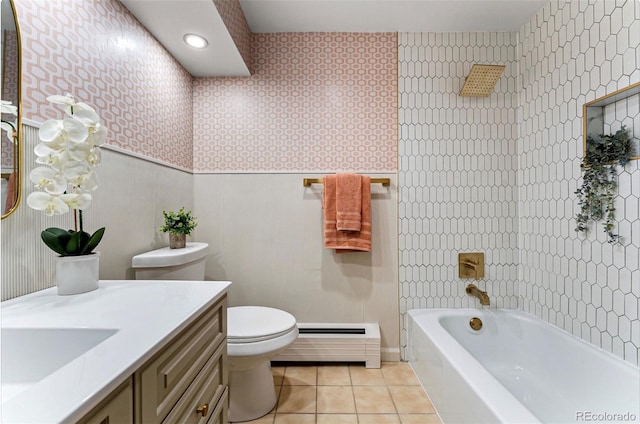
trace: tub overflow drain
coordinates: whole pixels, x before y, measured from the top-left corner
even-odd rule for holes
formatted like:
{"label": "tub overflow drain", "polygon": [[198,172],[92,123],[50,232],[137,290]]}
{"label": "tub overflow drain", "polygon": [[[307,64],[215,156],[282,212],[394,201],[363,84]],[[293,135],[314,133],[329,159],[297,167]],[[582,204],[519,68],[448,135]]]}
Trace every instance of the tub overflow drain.
{"label": "tub overflow drain", "polygon": [[481,319],[477,317],[473,317],[470,321],[469,324],[472,329],[476,331],[478,331],[482,328],[483,324]]}

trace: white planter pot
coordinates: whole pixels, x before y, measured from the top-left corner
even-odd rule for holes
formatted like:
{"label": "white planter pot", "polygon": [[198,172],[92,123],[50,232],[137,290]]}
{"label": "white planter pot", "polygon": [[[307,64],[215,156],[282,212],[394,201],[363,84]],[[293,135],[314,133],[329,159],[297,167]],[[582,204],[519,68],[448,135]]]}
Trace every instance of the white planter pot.
{"label": "white planter pot", "polygon": [[94,254],[78,256],[60,256],[56,258],[56,272],[55,277],[58,295],[73,295],[88,292],[98,288],[99,274],[99,262],[100,252],[94,252]]}

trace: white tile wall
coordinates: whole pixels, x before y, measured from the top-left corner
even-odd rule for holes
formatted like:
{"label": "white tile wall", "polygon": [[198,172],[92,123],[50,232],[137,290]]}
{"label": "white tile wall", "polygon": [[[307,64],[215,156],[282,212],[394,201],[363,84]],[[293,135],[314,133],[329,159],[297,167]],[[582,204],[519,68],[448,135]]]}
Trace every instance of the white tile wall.
{"label": "white tile wall", "polygon": [[[521,308],[637,365],[640,357],[640,161],[632,161],[619,175],[619,195],[616,200],[617,228],[624,241],[618,245],[609,244],[598,226],[586,237],[574,231],[577,206],[575,191],[581,182],[580,162],[582,157],[582,104],[640,80],[640,0],[552,0],[516,34],[402,34],[399,39],[400,117],[400,256],[401,314],[412,307],[455,307],[478,306],[461,291],[465,283],[456,278],[455,255],[462,250],[484,250],[488,255],[487,289],[496,306]],[[507,64],[507,70],[492,96],[484,100],[463,99],[456,95],[472,61]],[[638,95],[605,108],[605,133],[626,125],[638,142],[640,127]],[[404,329],[400,343],[405,344]]]}
{"label": "white tile wall", "polygon": [[[520,30],[521,122],[518,154],[520,165],[518,172],[520,239],[520,279],[521,308],[637,365],[640,342],[640,272],[639,268],[640,242],[640,221],[638,217],[640,193],[640,172],[637,161],[632,161],[619,176],[619,195],[616,200],[617,231],[624,239],[619,245],[609,245],[598,223],[586,237],[574,231],[577,206],[575,191],[582,182],[579,165],[582,158],[582,104],[640,80],[640,2],[635,0],[565,1],[553,0]],[[605,132],[609,133],[625,125],[637,140],[640,133],[640,115],[638,111],[638,95],[605,108]]]}
{"label": "white tile wall", "polygon": [[[399,118],[400,130],[399,147],[400,157],[399,186],[400,309],[402,316],[401,346],[406,346],[405,312],[412,308],[480,306],[477,299],[467,295],[463,288],[473,280],[458,279],[457,257],[459,252],[484,251],[486,264],[485,279],[479,282],[480,288],[489,292],[492,308],[517,308],[518,285],[517,280],[517,189],[516,182],[517,162],[516,149],[517,127],[516,117],[517,99],[517,33],[413,33],[399,34]],[[458,93],[473,63],[506,65],[505,73],[489,98],[460,97]]]}

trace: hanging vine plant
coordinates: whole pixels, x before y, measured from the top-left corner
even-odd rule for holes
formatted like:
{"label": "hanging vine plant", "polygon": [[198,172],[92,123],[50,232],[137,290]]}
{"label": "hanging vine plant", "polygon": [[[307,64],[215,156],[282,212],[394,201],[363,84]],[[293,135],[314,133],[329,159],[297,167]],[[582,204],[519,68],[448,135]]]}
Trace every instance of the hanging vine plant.
{"label": "hanging vine plant", "polygon": [[633,154],[631,140],[626,128],[624,126],[614,134],[587,137],[586,152],[581,164],[581,168],[583,175],[583,182],[581,187],[574,193],[578,195],[578,203],[581,209],[576,218],[577,223],[576,231],[588,233],[588,224],[592,221],[601,221],[609,243],[617,243],[621,237],[613,232],[615,214],[614,199],[617,194],[618,184],[618,178],[617,166],[625,167]]}

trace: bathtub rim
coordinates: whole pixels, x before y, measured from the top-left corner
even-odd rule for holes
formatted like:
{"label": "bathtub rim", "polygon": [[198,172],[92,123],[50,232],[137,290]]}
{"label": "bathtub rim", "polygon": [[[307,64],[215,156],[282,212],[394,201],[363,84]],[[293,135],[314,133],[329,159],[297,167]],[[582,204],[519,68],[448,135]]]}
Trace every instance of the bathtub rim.
{"label": "bathtub rim", "polygon": [[[491,378],[491,386],[498,386],[507,393],[519,406],[527,411],[536,422],[541,422],[524,404],[484,368],[480,363],[440,322],[443,317],[469,317],[476,316],[480,317],[490,315],[497,319],[508,314],[513,319],[527,321],[534,325],[557,334],[563,337],[568,337],[570,342],[595,352],[611,365],[616,367],[625,372],[629,372],[640,376],[640,367],[579,337],[564,329],[545,321],[530,313],[522,310],[502,308],[498,309],[472,308],[427,308],[407,310],[406,326],[410,328],[408,321],[411,320],[430,341],[438,352],[463,379],[489,408],[491,412],[497,415],[499,419],[505,422],[513,422],[510,418],[504,418],[499,411],[505,406],[501,402],[498,409],[495,408],[496,402],[492,402],[484,393],[478,390],[475,383],[478,374],[483,378]],[[450,349],[459,350],[460,355],[453,359],[443,354],[443,349]],[[408,351],[411,356],[411,334],[408,333]],[[468,372],[471,361],[476,365]],[[461,369],[467,374],[462,376]],[[411,362],[413,358],[409,357],[407,361]],[[482,384],[486,382],[479,379]],[[426,385],[422,382],[426,390]]]}
{"label": "bathtub rim", "polygon": [[[462,308],[453,309],[441,308],[433,308],[429,309],[412,309],[407,312],[407,319],[412,319],[438,350],[438,354],[445,358],[456,372],[495,416],[503,423],[540,423],[539,419],[527,408],[483,366],[440,324],[439,320],[443,312],[447,313],[456,312],[460,315],[467,313],[476,312],[481,314],[490,313],[497,310],[496,309]],[[428,315],[431,321],[427,323],[416,321],[415,316]],[[477,386],[479,381],[488,386],[481,391]],[[455,358],[450,355],[446,355],[442,352],[456,352]],[[504,309],[504,311],[513,312],[518,310]],[[434,324],[426,327],[422,324]],[[423,386],[427,385],[421,381]],[[423,388],[428,392],[427,387]]]}

